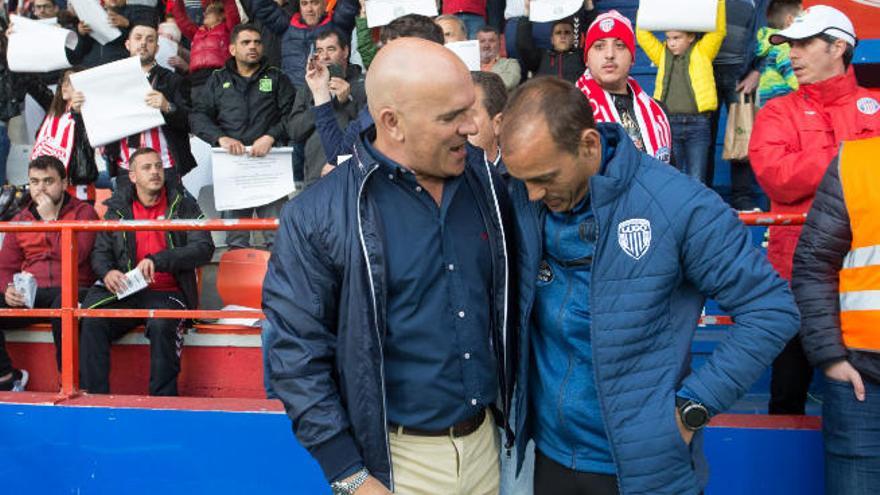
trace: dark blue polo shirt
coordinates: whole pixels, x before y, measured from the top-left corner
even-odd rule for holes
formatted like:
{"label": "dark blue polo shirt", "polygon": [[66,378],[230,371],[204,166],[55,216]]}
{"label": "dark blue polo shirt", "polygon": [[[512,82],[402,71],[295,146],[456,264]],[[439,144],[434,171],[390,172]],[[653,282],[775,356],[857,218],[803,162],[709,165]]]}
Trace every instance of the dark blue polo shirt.
{"label": "dark blue polo shirt", "polygon": [[437,430],[449,427],[476,414],[495,400],[498,385],[496,362],[490,342],[492,275],[492,261],[487,228],[477,202],[479,192],[472,189],[464,175],[446,180],[440,205],[418,184],[414,175],[369,145],[368,150],[379,161],[379,169],[374,173],[369,186],[371,196],[378,206],[383,229],[388,293],[387,308],[387,333],[384,350],[388,419],[390,423],[416,428]]}

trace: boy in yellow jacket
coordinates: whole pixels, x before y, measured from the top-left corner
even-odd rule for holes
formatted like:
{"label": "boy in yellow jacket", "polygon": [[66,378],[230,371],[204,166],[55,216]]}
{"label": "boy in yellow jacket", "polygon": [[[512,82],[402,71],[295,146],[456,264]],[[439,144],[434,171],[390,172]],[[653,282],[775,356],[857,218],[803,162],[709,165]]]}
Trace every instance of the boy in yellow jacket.
{"label": "boy in yellow jacket", "polygon": [[718,106],[712,61],[718,53],[726,33],[725,0],[718,0],[716,29],[698,38],[697,33],[680,31],[667,31],[665,44],[649,31],[637,27],[636,35],[639,44],[658,69],[654,97],[665,105],[672,130],[672,148],[673,162],[680,170],[705,183],[708,179],[707,175],[709,155],[708,149],[711,145],[711,114]]}

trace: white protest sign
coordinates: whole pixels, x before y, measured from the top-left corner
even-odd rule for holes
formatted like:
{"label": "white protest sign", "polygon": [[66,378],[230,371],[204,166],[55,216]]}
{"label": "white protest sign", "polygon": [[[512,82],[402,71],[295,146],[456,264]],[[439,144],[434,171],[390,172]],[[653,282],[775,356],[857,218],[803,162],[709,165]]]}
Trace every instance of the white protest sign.
{"label": "white protest sign", "polygon": [[479,41],[475,40],[469,40],[467,41],[455,42],[447,43],[445,46],[456,54],[465,64],[468,68],[469,71],[480,71],[481,67],[480,58]]}
{"label": "white protest sign", "polygon": [[650,31],[668,31],[673,30],[695,32],[710,32],[715,31],[718,4],[718,0],[641,0],[639,4],[638,17],[638,28]]}
{"label": "white protest sign", "polygon": [[72,49],[76,48],[78,41],[76,34],[69,30],[61,28],[56,25],[48,24],[19,16],[13,15],[9,17],[13,26],[12,33],[8,39],[7,58],[9,70],[16,72],[48,72],[71,67],[66,54],[66,48]]}
{"label": "white protest sign", "polygon": [[583,0],[531,0],[530,5],[530,9],[529,20],[533,22],[549,22],[565,18],[574,14],[583,7]]}
{"label": "white protest sign", "polygon": [[89,140],[92,146],[99,146],[116,141],[124,137],[163,125],[165,121],[160,111],[147,105],[145,101],[146,94],[152,90],[142,69],[138,57],[131,57],[70,75],[70,82],[74,89],[83,93],[85,100],[81,111]]}
{"label": "white protest sign", "polygon": [[214,148],[212,154],[215,209],[221,211],[251,208],[264,205],[287,196],[295,191],[292,163],[292,147],[272,148],[266,156],[257,158],[247,154],[238,156],[232,155],[221,148]]}
{"label": "white protest sign", "polygon": [[182,177],[182,182],[187,191],[195,198],[199,198],[202,188],[213,184],[212,169],[212,149],[211,145],[194,136],[190,138],[190,148],[193,156],[196,162],[197,166]]}
{"label": "white protest sign", "polygon": [[90,36],[103,45],[110,42],[121,36],[121,31],[110,24],[107,13],[97,0],[70,0],[70,3],[73,7],[79,19],[83,22],[88,25],[91,30]]}
{"label": "white protest sign", "polygon": [[368,27],[372,28],[374,27],[383,26],[400,17],[409,14],[418,14],[430,17],[434,17],[438,15],[437,5],[435,0],[366,0],[365,8],[366,12]]}
{"label": "white protest sign", "polygon": [[175,68],[168,62],[171,57],[177,56],[179,44],[163,36],[158,36],[158,50],[155,57],[157,63],[161,66],[174,72]]}

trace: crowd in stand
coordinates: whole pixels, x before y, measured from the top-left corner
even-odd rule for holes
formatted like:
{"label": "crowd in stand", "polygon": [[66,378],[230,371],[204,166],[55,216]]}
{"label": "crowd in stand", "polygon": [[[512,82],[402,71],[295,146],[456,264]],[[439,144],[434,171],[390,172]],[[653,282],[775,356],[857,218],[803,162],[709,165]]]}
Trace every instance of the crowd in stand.
{"label": "crowd in stand", "polygon": [[[602,0],[586,0],[575,15],[540,25],[529,20],[531,0],[445,0],[436,20],[410,13],[380,28],[368,29],[364,0],[233,0],[213,1],[103,0],[109,23],[123,34],[105,45],[90,36],[91,30],[63,0],[30,0],[6,5],[0,42],[0,182],[5,182],[9,122],[23,112],[27,94],[47,113],[35,138],[28,169],[30,200],[16,216],[16,221],[93,220],[99,168],[113,177],[113,196],[107,202],[107,219],[138,220],[203,217],[196,200],[183,190],[181,178],[198,166],[189,143],[193,136],[233,154],[259,157],[280,146],[291,146],[294,175],[304,188],[313,188],[359,153],[361,136],[375,131],[366,75],[383,47],[397,38],[419,38],[435,45],[478,39],[480,71],[470,73],[475,99],[468,112],[476,125],[466,138],[507,181],[500,137],[509,93],[529,79],[546,76],[575,85],[596,122],[617,123],[638,151],[664,162],[712,188],[720,114],[742,94],[759,96],[760,104],[747,156],[731,161],[730,207],[740,211],[759,211],[758,184],[776,213],[807,213],[841,142],[880,135],[880,105],[873,94],[858,86],[851,65],[857,38],[851,22],[837,10],[820,6],[805,11],[798,0],[718,0],[715,30],[704,33],[670,30],[659,37],[616,11],[604,9]],[[78,233],[80,300],[84,307],[196,308],[195,269],[209,262],[215,247],[207,232],[138,232],[133,235],[120,232]],[[161,112],[166,123],[100,147],[91,146],[80,112],[86,97],[69,82],[72,73],[136,56],[152,90],[144,96],[145,103]],[[60,234],[7,234],[0,252],[0,283],[7,283],[3,307],[60,307]],[[809,348],[821,339],[809,333],[791,340],[773,364],[771,414],[803,414],[814,364],[845,381],[852,379],[845,356]],[[15,34],[7,13],[56,21],[76,33],[78,44],[66,52],[74,68],[43,74],[13,73],[6,64],[7,37]],[[81,385],[88,392],[109,393],[109,345],[143,320],[84,319],[81,323]],[[150,394],[175,396],[184,320],[151,318],[145,322],[151,345]],[[770,227],[768,255],[776,272],[789,281],[812,252],[795,258],[801,227]],[[638,44],[658,70],[652,96],[631,76]],[[28,374],[11,366],[0,333],[0,389],[24,389]],[[257,207],[223,212],[223,218],[279,218],[287,197]],[[39,289],[30,303],[12,281],[20,271],[34,275]],[[155,61],[162,36],[180,44],[165,68]],[[140,270],[148,289],[123,298],[131,270]],[[880,380],[875,356],[854,361],[869,381]],[[250,247],[250,232],[228,233],[228,248]],[[1,318],[3,328],[22,326],[30,320]],[[60,324],[53,319],[53,335],[60,350]],[[266,248],[275,246],[275,235],[265,234]]]}

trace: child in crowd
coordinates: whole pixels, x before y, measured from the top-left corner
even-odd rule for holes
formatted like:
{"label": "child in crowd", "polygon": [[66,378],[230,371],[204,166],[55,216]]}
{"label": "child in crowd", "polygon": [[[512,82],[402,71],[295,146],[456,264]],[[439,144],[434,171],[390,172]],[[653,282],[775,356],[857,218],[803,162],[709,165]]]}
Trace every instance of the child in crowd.
{"label": "child in crowd", "polygon": [[683,172],[707,184],[709,149],[711,145],[711,113],[719,108],[712,63],[720,48],[726,33],[726,19],[725,0],[718,0],[716,24],[716,29],[699,37],[695,32],[667,31],[665,44],[650,32],[637,27],[636,35],[639,44],[658,69],[654,97],[665,105],[672,130],[672,147],[673,163]]}
{"label": "child in crowd", "polygon": [[787,43],[772,45],[769,40],[772,35],[790,26],[801,12],[802,8],[800,0],[773,0],[768,7],[767,14],[768,26],[760,28],[757,33],[756,57],[763,60],[763,69],[760,76],[759,89],[759,102],[763,104],[773,98],[787,94],[798,89],[798,83],[791,64],[790,55],[790,45]]}
{"label": "child in crowd", "polygon": [[191,41],[189,77],[193,91],[202,86],[213,71],[223,67],[226,61],[230,57],[229,46],[229,40],[232,29],[241,22],[235,0],[214,1],[206,5],[204,11],[204,20],[202,26],[196,26],[189,17],[182,0],[174,0],[172,8],[174,18],[183,35]]}
{"label": "child in crowd", "polygon": [[580,40],[577,34],[581,26],[589,26],[595,19],[598,13],[592,0],[586,0],[583,7],[572,17],[561,19],[553,23],[551,33],[551,40],[552,50],[543,50],[537,47],[533,38],[533,23],[528,19],[530,11],[531,0],[525,0],[525,17],[519,20],[517,27],[517,35],[516,45],[523,67],[535,76],[555,76],[574,83],[578,80],[585,70],[583,53],[579,44]]}

